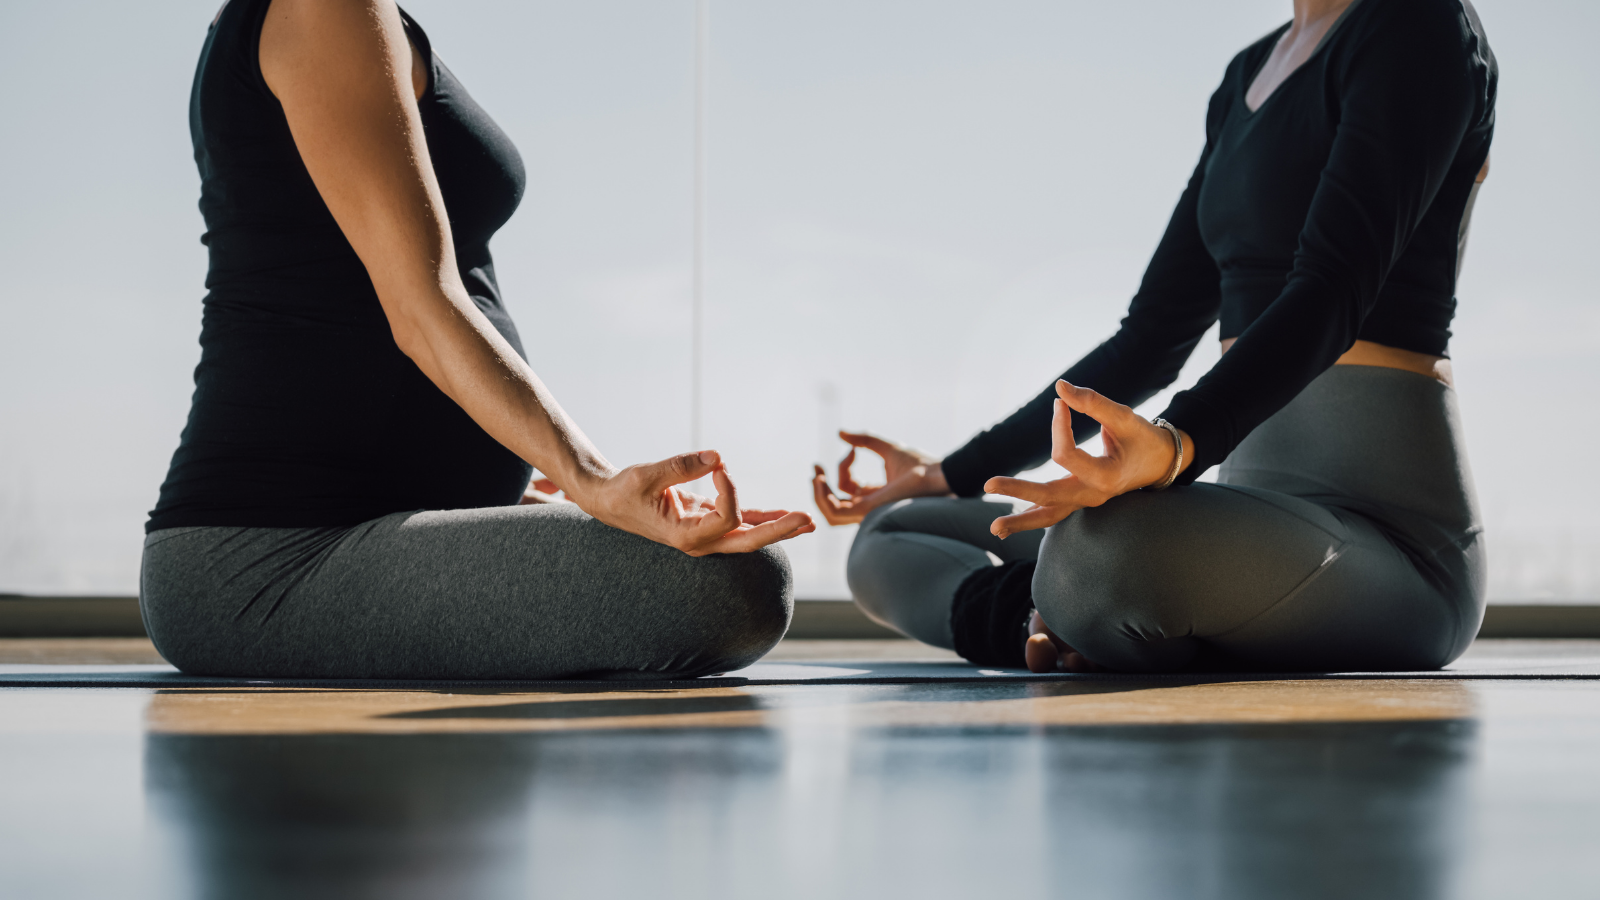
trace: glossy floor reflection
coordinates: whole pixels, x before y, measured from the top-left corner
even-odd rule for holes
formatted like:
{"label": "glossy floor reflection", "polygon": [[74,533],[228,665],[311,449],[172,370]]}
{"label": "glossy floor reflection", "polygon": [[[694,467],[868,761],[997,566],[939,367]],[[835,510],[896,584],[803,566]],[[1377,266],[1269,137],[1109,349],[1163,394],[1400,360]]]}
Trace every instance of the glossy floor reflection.
{"label": "glossy floor reflection", "polygon": [[0,703],[0,897],[255,898],[789,897],[1436,898],[1596,896],[1600,882],[1589,860],[1600,830],[1600,685],[1593,682],[1319,682],[1160,684],[822,686],[522,694],[293,691],[4,690]]}

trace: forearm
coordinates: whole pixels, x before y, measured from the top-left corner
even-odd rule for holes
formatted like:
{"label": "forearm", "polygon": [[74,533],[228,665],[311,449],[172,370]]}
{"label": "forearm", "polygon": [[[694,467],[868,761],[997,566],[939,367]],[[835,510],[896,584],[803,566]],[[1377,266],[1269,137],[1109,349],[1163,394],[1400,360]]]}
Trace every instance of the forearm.
{"label": "forearm", "polygon": [[385,304],[395,308],[390,317],[398,346],[436,386],[459,405],[487,433],[550,478],[581,506],[588,486],[617,472],[562,408],[544,384],[457,284],[430,290],[412,290],[416,298],[407,303]]}
{"label": "forearm", "polygon": [[[1069,383],[1090,388],[1128,406],[1137,406],[1173,382],[1205,331],[1216,321],[1220,307],[1220,274],[1199,233],[1197,221],[1198,198],[1210,149],[1208,145],[1179,201],[1117,333],[1090,352],[1061,376]],[[944,466],[953,491],[963,496],[976,496],[990,476],[1011,476],[1044,463],[1051,452],[1050,426],[1056,394],[1053,382],[1030,402],[947,457]],[[1071,419],[1074,439],[1081,443],[1099,432],[1100,424],[1076,411]]]}
{"label": "forearm", "polygon": [[[1196,327],[1209,327],[1209,321],[1179,322],[1183,329],[1178,335],[1146,334],[1133,317],[1142,311],[1137,306],[1117,335],[1098,346],[1061,376],[1070,383],[1091,388],[1107,397],[1130,406],[1138,406],[1171,383],[1198,339],[1189,337]],[[945,458],[944,465],[953,491],[964,496],[977,496],[988,477],[1009,476],[1041,465],[1050,458],[1051,446],[1050,427],[1056,395],[1054,382],[1017,411]],[[1082,443],[1099,433],[1101,425],[1089,416],[1073,412],[1072,429],[1075,442]]]}

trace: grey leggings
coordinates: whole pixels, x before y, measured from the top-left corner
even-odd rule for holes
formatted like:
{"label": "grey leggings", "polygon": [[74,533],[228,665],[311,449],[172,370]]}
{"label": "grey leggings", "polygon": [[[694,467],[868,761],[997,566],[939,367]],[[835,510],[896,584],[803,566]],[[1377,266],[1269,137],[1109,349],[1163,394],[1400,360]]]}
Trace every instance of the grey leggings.
{"label": "grey leggings", "polygon": [[792,576],[781,549],[697,558],[602,524],[568,504],[395,513],[354,527],[302,528],[185,527],[160,530],[146,537],[141,580],[141,605],[148,632],[162,655],[180,669],[196,674],[274,677],[539,679],[583,675],[623,678],[689,677],[741,668],[765,654],[785,633],[792,609]]}
{"label": "grey leggings", "polygon": [[1031,532],[1000,542],[987,533],[990,521],[1010,508],[976,499],[918,499],[876,510],[864,522],[849,555],[848,578],[857,603],[868,615],[916,639],[953,648],[949,619],[955,589],[968,575],[1003,560],[1038,558],[1031,591],[1040,616],[1061,638],[1094,661],[1119,671],[1172,671],[1199,664],[1247,670],[1417,670],[1441,667],[1462,653],[1475,636],[1483,614],[1484,564],[1480,520],[1465,458],[1454,392],[1430,377],[1388,368],[1336,365],[1247,438],[1221,467],[1218,483],[1123,495],[1097,508],[1078,511],[1044,533]]}

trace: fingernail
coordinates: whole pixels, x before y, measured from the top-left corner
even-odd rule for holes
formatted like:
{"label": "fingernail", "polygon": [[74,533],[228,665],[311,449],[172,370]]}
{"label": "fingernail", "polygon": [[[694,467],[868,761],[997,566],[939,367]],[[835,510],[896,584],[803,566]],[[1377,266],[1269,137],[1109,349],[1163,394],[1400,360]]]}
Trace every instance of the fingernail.
{"label": "fingernail", "polygon": [[713,451],[701,451],[698,456],[700,461],[704,464],[709,465],[715,464],[717,460],[717,454]]}

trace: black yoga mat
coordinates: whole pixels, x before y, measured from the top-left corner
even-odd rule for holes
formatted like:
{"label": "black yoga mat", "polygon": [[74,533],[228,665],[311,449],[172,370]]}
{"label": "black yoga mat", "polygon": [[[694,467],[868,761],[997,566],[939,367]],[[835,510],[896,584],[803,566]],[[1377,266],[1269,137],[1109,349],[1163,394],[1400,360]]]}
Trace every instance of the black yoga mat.
{"label": "black yoga mat", "polygon": [[435,680],[243,678],[186,675],[167,665],[0,665],[0,687],[201,688],[295,688],[400,690],[491,689],[510,691],[569,690],[578,686],[597,689],[726,687],[798,684],[872,684],[1088,681],[1154,682],[1175,681],[1429,679],[1433,680],[1556,679],[1600,680],[1600,654],[1561,654],[1554,648],[1550,655],[1495,656],[1477,653],[1442,670],[1413,672],[1265,673],[1187,673],[1167,675],[1088,674],[1034,674],[1018,669],[993,669],[946,661],[869,661],[839,660],[760,663],[732,673],[695,679],[655,681],[623,680]]}

